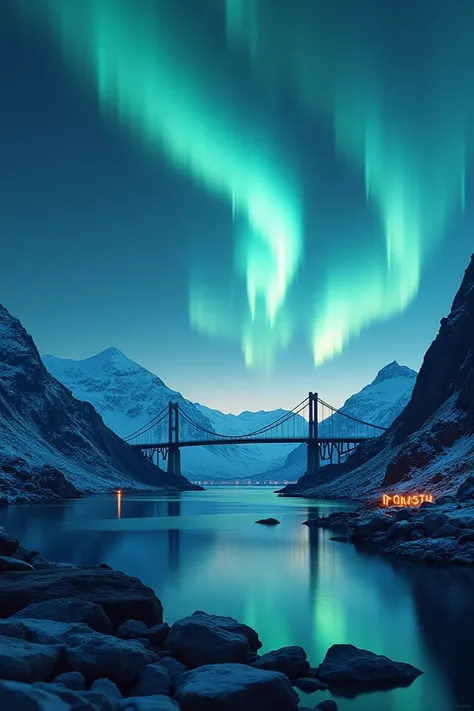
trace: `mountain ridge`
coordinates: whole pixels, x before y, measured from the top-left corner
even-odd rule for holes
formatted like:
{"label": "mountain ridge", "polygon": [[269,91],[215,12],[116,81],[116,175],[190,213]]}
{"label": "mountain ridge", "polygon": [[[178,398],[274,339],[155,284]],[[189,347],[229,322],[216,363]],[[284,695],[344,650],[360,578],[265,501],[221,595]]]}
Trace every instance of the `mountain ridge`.
{"label": "mountain ridge", "polygon": [[111,491],[118,487],[149,489],[162,486],[176,489],[193,488],[184,477],[173,478],[147,461],[139,452],[131,448],[106,426],[91,404],[75,399],[70,391],[50,374],[44,365],[34,342],[21,323],[0,305],[0,480],[3,496],[10,500],[30,500],[77,495],[78,491],[85,492]]}

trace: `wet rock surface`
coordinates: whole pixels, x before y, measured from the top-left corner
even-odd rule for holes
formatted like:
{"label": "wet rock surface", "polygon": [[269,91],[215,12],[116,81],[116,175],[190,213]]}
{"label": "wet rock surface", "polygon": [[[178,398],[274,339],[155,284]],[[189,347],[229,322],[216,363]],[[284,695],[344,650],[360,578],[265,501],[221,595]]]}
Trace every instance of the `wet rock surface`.
{"label": "wet rock surface", "polygon": [[313,518],[303,523],[308,526],[326,528],[335,533],[345,527],[348,532],[343,536],[333,536],[332,540],[339,542],[351,542],[358,547],[369,548],[384,554],[399,556],[418,562],[463,565],[474,565],[474,501],[466,503],[459,508],[459,503],[453,497],[437,502],[425,502],[418,507],[400,509],[396,507],[385,508],[376,512],[370,506],[347,512],[335,512],[326,517]]}
{"label": "wet rock surface", "polygon": [[[0,668],[0,708],[4,711],[202,711],[298,711],[298,697],[294,686],[307,693],[323,691],[337,686],[337,693],[354,695],[353,689],[379,688],[380,684],[407,685],[422,672],[408,665],[347,645],[332,647],[318,668],[310,667],[304,648],[289,646],[258,655],[261,644],[257,631],[233,618],[197,611],[169,626],[162,622],[162,606],[152,591],[137,580],[107,568],[87,568],[53,564],[51,569],[5,572],[0,577]],[[417,523],[404,518],[387,526],[383,520],[368,526],[373,536],[388,533],[394,525],[408,525],[416,530]],[[338,708],[327,699],[318,706],[329,711]],[[397,545],[408,545],[420,542],[402,539]],[[35,558],[37,554],[22,550],[21,556]],[[453,538],[439,539],[455,543]]]}
{"label": "wet rock surface", "polygon": [[371,689],[386,689],[398,686],[406,686],[413,682],[423,672],[408,663],[394,661],[384,656],[346,644],[338,644],[331,647],[322,663],[316,670],[317,677],[328,684],[329,688],[349,687],[360,687],[367,691]]}
{"label": "wet rock surface", "polygon": [[111,634],[113,630],[112,623],[100,605],[86,600],[74,598],[59,598],[31,604],[12,615],[12,619],[37,619],[71,623],[84,623],[93,630],[99,632],[106,634]]}
{"label": "wet rock surface", "polygon": [[20,576],[15,572],[3,573],[0,577],[0,617],[6,617],[23,609],[30,604],[62,598],[76,598],[97,604],[102,608],[115,627],[131,618],[140,620],[149,626],[162,623],[162,609],[161,604],[151,589],[143,585],[138,579],[130,577],[118,571],[99,568],[57,568],[31,571]]}
{"label": "wet rock surface", "polygon": [[218,664],[209,666],[204,666],[186,673],[176,679],[174,686],[174,695],[183,711],[201,711],[208,708],[214,711],[276,711],[297,711],[298,697],[286,676],[280,673],[258,669],[239,664]]}

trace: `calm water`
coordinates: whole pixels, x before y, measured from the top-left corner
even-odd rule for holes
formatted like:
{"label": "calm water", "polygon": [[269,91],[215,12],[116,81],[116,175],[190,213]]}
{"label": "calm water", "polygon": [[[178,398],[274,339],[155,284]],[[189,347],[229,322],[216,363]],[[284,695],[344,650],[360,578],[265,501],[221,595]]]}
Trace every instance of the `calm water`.
{"label": "calm water", "polygon": [[[419,667],[426,673],[406,689],[360,695],[354,699],[336,698],[340,711],[447,711],[458,708],[474,708],[474,580],[471,571],[430,569],[391,562],[376,556],[358,553],[353,547],[329,540],[329,532],[301,525],[309,516],[339,510],[346,504],[277,498],[270,488],[215,487],[203,492],[189,492],[173,497],[142,496],[98,497],[51,505],[13,507],[0,511],[0,523],[17,535],[25,546],[38,550],[45,558],[95,565],[103,562],[137,577],[153,588],[163,604],[168,623],[199,609],[215,614],[230,615],[256,628],[264,644],[263,651],[294,644],[304,646],[312,665],[317,665],[332,643],[350,643]],[[302,705],[313,706],[331,694],[318,692],[311,695],[300,694]],[[270,528],[255,525],[255,519],[273,515],[281,520],[280,526]]]}

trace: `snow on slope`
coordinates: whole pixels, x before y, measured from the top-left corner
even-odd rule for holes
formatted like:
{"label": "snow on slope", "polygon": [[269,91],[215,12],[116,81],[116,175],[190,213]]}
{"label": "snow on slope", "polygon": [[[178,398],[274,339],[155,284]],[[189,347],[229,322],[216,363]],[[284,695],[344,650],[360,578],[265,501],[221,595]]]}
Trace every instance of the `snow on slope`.
{"label": "snow on slope", "polygon": [[307,477],[295,486],[295,490],[309,496],[345,496],[349,498],[370,499],[384,491],[405,493],[411,491],[428,492],[436,496],[445,493],[454,493],[474,468],[474,254],[453,303],[450,315],[442,319],[438,334],[426,353],[409,402],[384,435],[372,442],[360,446],[342,469],[314,484],[311,477]]}
{"label": "snow on slope", "polygon": [[[111,348],[84,360],[65,360],[49,355],[43,356],[43,362],[51,373],[72,391],[75,397],[91,403],[101,414],[106,424],[120,436],[127,436],[146,424],[171,401],[177,402],[190,417],[206,429],[224,434],[238,434],[254,430],[279,416],[283,411],[251,413],[246,412],[239,416],[227,415],[186,400],[179,392],[169,389],[159,377],[128,358],[116,348]],[[222,446],[183,448],[181,452],[181,465],[183,473],[195,480],[239,478],[262,471],[279,462],[290,450],[291,445],[226,445]]]}
{"label": "snow on slope", "polygon": [[172,478],[152,465],[138,452],[133,450],[104,425],[103,421],[90,404],[77,401],[64,386],[49,374],[43,364],[33,341],[19,322],[0,306],[0,495],[10,500],[35,500],[74,495],[78,490],[93,492],[109,491],[117,487],[150,488],[154,486],[173,486],[177,488],[190,488],[189,482],[182,478]]}
{"label": "snow on slope", "polygon": [[[346,400],[340,411],[360,420],[384,427],[388,427],[404,408],[410,399],[417,376],[416,372],[405,366],[401,366],[394,360],[379,371],[374,381]],[[303,444],[293,451],[281,465],[265,473],[261,479],[278,482],[295,481],[306,471],[306,445]],[[335,413],[319,425],[319,432],[321,436],[328,436],[333,432],[337,432],[339,436],[349,436],[357,434],[364,434],[363,427],[341,415]],[[374,434],[367,428],[367,436]]]}

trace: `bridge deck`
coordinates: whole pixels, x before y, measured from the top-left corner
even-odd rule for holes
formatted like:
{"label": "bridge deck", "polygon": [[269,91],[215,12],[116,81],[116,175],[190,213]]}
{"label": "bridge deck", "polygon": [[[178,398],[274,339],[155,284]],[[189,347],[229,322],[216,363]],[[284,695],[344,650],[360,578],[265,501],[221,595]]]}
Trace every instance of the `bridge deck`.
{"label": "bridge deck", "polygon": [[[326,443],[337,443],[358,444],[375,438],[371,437],[339,437],[320,437],[313,441],[308,437],[303,437],[257,438],[253,438],[218,439],[187,441],[180,441],[177,443],[172,443],[172,446],[186,447],[195,446],[212,446],[246,444],[281,443],[302,443],[315,442],[323,444]],[[132,448],[145,449],[168,448],[171,444],[168,442],[134,444],[130,445]]]}

